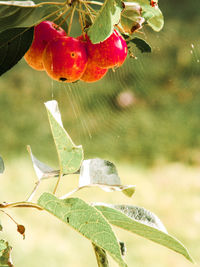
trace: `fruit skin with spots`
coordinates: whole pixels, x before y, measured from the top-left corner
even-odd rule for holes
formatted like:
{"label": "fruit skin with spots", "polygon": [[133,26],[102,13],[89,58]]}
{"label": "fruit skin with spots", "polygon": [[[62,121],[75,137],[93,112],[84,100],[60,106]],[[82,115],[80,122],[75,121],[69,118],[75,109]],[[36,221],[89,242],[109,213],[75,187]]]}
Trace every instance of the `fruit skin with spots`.
{"label": "fruit skin with spots", "polygon": [[90,40],[88,36],[86,35],[87,41],[87,45],[88,55],[90,59],[98,66],[102,68],[108,68],[117,67],[121,66],[124,62],[126,58],[128,51],[126,42],[117,30],[114,30],[110,37],[109,37],[104,41],[97,44],[93,44]]}
{"label": "fruit skin with spots", "polygon": [[44,70],[43,62],[42,59],[42,55],[45,48],[48,43],[54,39],[59,37],[66,36],[66,34],[64,30],[60,27],[54,23],[50,21],[44,21],[34,27],[34,36],[33,41],[31,46],[27,52],[24,56],[24,57],[26,61],[32,68],[40,71]]}
{"label": "fruit skin with spots", "polygon": [[44,67],[47,73],[54,80],[71,83],[70,82],[78,81],[83,74],[86,68],[88,59],[85,47],[78,39],[71,37],[60,37],[49,42],[44,51],[43,56],[43,61]]}
{"label": "fruit skin with spots", "polygon": [[[88,61],[87,66],[83,74],[80,79],[81,80],[85,82],[92,83],[90,82],[95,82],[103,78],[107,72],[109,70],[106,68],[101,68],[96,65],[90,58],[91,57],[88,57]],[[84,45],[87,52],[87,43],[88,43],[86,39],[81,35],[82,36],[77,37],[77,39],[81,41]]]}
{"label": "fruit skin with spots", "polygon": [[96,65],[92,60],[88,59],[88,63],[85,71],[81,77],[80,80],[81,80],[85,82],[92,83],[90,82],[95,82],[103,78],[107,72],[109,70],[106,68],[101,68]]}

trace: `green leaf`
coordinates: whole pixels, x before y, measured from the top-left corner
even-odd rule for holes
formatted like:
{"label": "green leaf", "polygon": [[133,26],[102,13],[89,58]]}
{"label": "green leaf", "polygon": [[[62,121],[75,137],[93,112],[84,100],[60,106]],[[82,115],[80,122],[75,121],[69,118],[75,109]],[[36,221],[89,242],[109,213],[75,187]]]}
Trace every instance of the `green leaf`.
{"label": "green leaf", "polygon": [[99,211],[95,208],[89,205],[82,200],[77,198],[69,198],[62,200],[58,199],[53,194],[45,193],[39,198],[38,203],[41,207],[49,212],[55,216],[62,221],[69,225],[85,237],[89,239],[93,243],[108,252],[113,258],[121,266],[127,266],[123,260],[121,254],[119,245],[115,235],[111,227]]}
{"label": "green leaf", "polygon": [[114,164],[111,162],[102,159],[96,158],[97,159],[92,159],[84,160],[81,166],[80,172],[79,185],[80,189],[82,187],[95,186],[99,187],[105,191],[109,192],[116,191],[122,191],[126,196],[131,197],[135,191],[135,186],[131,185],[121,185],[121,181],[119,176],[118,175],[117,170]]}
{"label": "green leaf", "polygon": [[12,247],[9,246],[8,242],[4,241],[5,240],[0,240],[0,266],[3,267],[14,267],[14,265],[12,263],[11,257],[11,253]]}
{"label": "green leaf", "polygon": [[128,41],[128,46],[129,46],[133,44],[143,53],[151,53],[152,49],[151,51],[151,47],[146,41],[141,38],[136,37]]}
{"label": "green leaf", "polygon": [[0,157],[0,174],[4,172],[5,169],[4,162],[1,156]]}
{"label": "green leaf", "polygon": [[98,265],[98,267],[108,267],[109,265],[107,257],[105,250],[94,244],[92,244],[94,249]]}
{"label": "green leaf", "polygon": [[0,231],[4,230],[3,229],[3,228],[1,224],[1,221],[0,224]]}
{"label": "green leaf", "polygon": [[179,241],[165,232],[166,231],[163,225],[158,218],[158,217],[142,208],[132,206],[124,205],[109,205],[105,204],[105,205],[100,204],[95,206],[98,210],[102,212],[102,213],[109,222],[110,223],[123,229],[127,230],[131,232],[139,235],[173,250],[174,251],[179,253],[186,257],[189,261],[193,262],[193,261],[187,250],[180,241]]}
{"label": "green leaf", "polygon": [[126,4],[127,8],[130,4],[134,3],[138,3],[141,6],[142,10],[142,14],[141,12],[142,17],[143,17],[148,25],[155,31],[159,31],[163,28],[164,24],[164,19],[161,11],[158,6],[159,5],[155,5],[153,8],[150,4],[150,1],[148,0],[136,0],[133,2],[130,1],[126,2]]}
{"label": "green leaf", "polygon": [[31,28],[18,28],[8,29],[0,33],[0,75],[1,75],[7,71],[15,65],[24,55],[29,48],[32,42],[34,29],[33,27]]}
{"label": "green leaf", "polygon": [[61,11],[63,11],[64,7],[62,6],[63,5],[59,6],[52,4],[46,5],[41,5],[42,3],[41,4],[40,2],[40,6],[34,4],[34,2],[30,1],[0,1],[0,32],[10,28],[21,27],[30,27],[48,18],[52,20],[54,19],[56,15],[59,15]]}
{"label": "green leaf", "polygon": [[60,167],[60,171],[64,174],[74,173],[79,170],[80,167],[83,159],[83,151],[82,146],[77,146],[75,145],[66,131],[63,127],[60,111],[59,112],[57,101],[53,100],[45,103],[45,104],[47,111],[52,133],[56,147],[58,155]]}
{"label": "green leaf", "polygon": [[121,12],[123,8],[122,0],[105,0],[103,5],[100,10],[94,22],[88,31],[88,34],[92,43],[96,44],[101,42],[105,40],[112,34],[114,29],[114,25],[119,24]]}

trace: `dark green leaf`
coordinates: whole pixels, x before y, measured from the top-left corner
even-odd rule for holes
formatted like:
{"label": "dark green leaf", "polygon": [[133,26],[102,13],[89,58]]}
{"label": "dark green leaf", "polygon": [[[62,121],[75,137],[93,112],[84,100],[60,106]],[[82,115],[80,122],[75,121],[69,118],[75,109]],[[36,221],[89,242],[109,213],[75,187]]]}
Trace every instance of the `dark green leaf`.
{"label": "dark green leaf", "polygon": [[157,216],[146,210],[142,208],[132,206],[124,205],[114,205],[100,204],[95,206],[105,217],[110,223],[123,229],[127,230],[131,232],[139,235],[173,250],[174,251],[179,253],[186,257],[189,261],[193,262],[193,261],[187,250],[180,241],[169,235],[166,231],[163,225]]}
{"label": "dark green leaf", "polygon": [[5,168],[4,166],[4,162],[1,156],[0,157],[0,174],[4,172]]}
{"label": "dark green leaf", "polygon": [[105,0],[103,5],[98,14],[94,22],[88,31],[88,34],[92,43],[98,43],[103,41],[109,37],[112,33],[114,29],[114,25],[118,24],[120,20],[121,12],[123,8],[123,5],[121,0]]}
{"label": "dark green leaf", "polygon": [[132,42],[142,53],[149,53],[153,50],[151,50],[151,46],[144,40],[140,38],[136,37],[134,38],[129,41],[128,40],[128,44],[129,46]]}
{"label": "dark green leaf", "polygon": [[38,203],[41,207],[49,212],[55,216],[62,221],[69,225],[85,237],[89,239],[93,243],[103,249],[111,255],[116,262],[121,266],[127,266],[123,259],[122,260],[119,244],[113,231],[111,227],[99,211],[95,208],[89,205],[82,200],[77,198],[68,198],[63,200],[57,199],[54,195],[47,193],[43,193],[41,197],[39,198]]}
{"label": "dark green leaf", "polygon": [[4,2],[0,2],[0,32],[10,28],[21,27],[30,27],[35,25],[43,20],[47,19],[47,15],[50,20],[56,19],[55,18],[57,14],[58,16],[62,10],[63,12],[63,5],[59,6],[51,4],[42,6],[38,6],[36,5],[31,1],[8,1],[9,4],[5,4],[5,0]]}
{"label": "dark green leaf", "polygon": [[3,32],[0,33],[0,75],[1,75],[7,71],[15,65],[24,55],[29,48],[32,42],[34,29],[33,27],[31,28],[18,28],[8,29]]}
{"label": "dark green leaf", "polygon": [[61,115],[58,106],[57,101],[53,100],[45,103],[48,115],[52,133],[56,147],[58,155],[60,167],[61,172],[64,174],[74,173],[79,170],[80,167],[83,159],[83,151],[82,146],[76,146],[73,142],[68,134],[64,128],[62,124]]}
{"label": "dark green leaf", "polygon": [[0,266],[3,267],[14,267],[14,265],[12,263],[11,256],[11,252],[12,248],[9,246],[8,242],[4,241],[5,240],[0,240]]}
{"label": "dark green leaf", "polygon": [[105,191],[109,192],[116,191],[122,191],[126,196],[131,197],[135,191],[135,186],[131,185],[121,185],[121,181],[119,176],[118,175],[117,170],[114,164],[111,162],[102,159],[96,158],[97,159],[92,159],[84,160],[81,166],[80,172],[79,185],[80,188],[92,186],[96,186],[99,187]]}

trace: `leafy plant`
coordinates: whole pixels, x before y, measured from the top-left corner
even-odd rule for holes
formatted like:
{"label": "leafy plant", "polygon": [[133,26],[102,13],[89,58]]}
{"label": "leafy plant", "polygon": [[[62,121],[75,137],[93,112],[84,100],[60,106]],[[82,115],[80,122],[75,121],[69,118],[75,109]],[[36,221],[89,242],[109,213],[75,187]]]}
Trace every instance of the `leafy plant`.
{"label": "leafy plant", "polygon": [[[135,190],[135,186],[131,185],[127,186],[123,186],[117,173],[117,169],[113,163],[100,159],[83,159],[83,150],[81,146],[76,146],[73,142],[62,124],[61,117],[56,100],[52,100],[45,103],[49,120],[50,126],[58,155],[60,170],[55,170],[51,167],[40,161],[33,155],[30,146],[28,149],[38,181],[27,201],[0,204],[0,210],[5,213],[5,209],[10,208],[35,208],[39,210],[44,210],[55,216],[91,241],[97,258],[98,266],[108,266],[107,252],[120,266],[127,266],[123,258],[124,243],[119,241],[111,226],[114,225],[148,239],[164,246],[181,254],[190,261],[193,261],[186,248],[176,239],[167,233],[167,231],[163,224],[156,215],[143,208],[124,204],[120,205],[114,205],[103,203],[93,203],[89,204],[78,198],[71,197],[72,194],[85,187],[91,187],[96,186],[108,192],[116,191],[120,191],[131,198]],[[55,195],[60,179],[69,174],[76,174],[80,173],[79,182],[79,186],[72,191],[58,197]],[[40,183],[45,179],[49,179],[57,176],[57,183],[54,189],[53,194],[45,191],[36,202],[32,201]],[[1,240],[0,262],[6,262],[7,266],[13,266],[11,263],[11,248],[6,241]],[[23,236],[25,233],[25,228],[14,221],[17,225],[17,229]]]}
{"label": "leafy plant", "polygon": [[[135,185],[122,185],[115,166],[112,162],[98,158],[92,159],[85,159],[82,146],[76,146],[63,126],[57,102],[53,100],[45,103],[51,130],[58,156],[59,169],[55,170],[35,157],[32,152],[30,146],[27,147],[38,180],[27,200],[19,202],[5,203],[0,203],[0,211],[8,216],[17,226],[17,231],[25,238],[25,227],[14,220],[5,210],[9,208],[35,208],[41,211],[47,211],[91,241],[95,252],[98,266],[108,266],[107,252],[120,266],[127,266],[124,260],[125,244],[118,239],[111,224],[146,238],[182,254],[189,261],[193,261],[186,248],[176,239],[167,233],[166,229],[157,216],[143,208],[124,204],[112,205],[105,203],[87,203],[81,199],[70,197],[74,193],[83,188],[96,186],[107,192],[119,191],[131,198],[135,190]],[[31,1],[0,1],[0,76],[15,65],[23,56],[29,48],[33,40],[34,26],[45,20],[57,21],[58,26],[65,25],[68,35],[70,35],[75,12],[78,13],[81,31],[83,35],[88,34],[93,44],[102,42],[110,37],[116,27],[124,34],[131,54],[133,53],[133,43],[143,52],[150,52],[151,48],[145,41],[133,34],[145,25],[149,25],[153,30],[158,31],[163,27],[163,17],[156,1],[138,0],[134,2],[123,2],[119,0],[106,0],[102,2],[86,0],[68,0],[64,2],[43,2],[36,4]],[[79,186],[72,191],[60,196],[56,195],[60,180],[70,174],[79,174]],[[0,240],[0,266],[14,266],[11,259],[11,246],[4,240]],[[34,201],[35,194],[42,181],[53,177],[58,180],[53,192],[44,192],[39,198]],[[0,174],[4,173],[4,162],[0,156]],[[0,231],[4,230],[0,223]]]}

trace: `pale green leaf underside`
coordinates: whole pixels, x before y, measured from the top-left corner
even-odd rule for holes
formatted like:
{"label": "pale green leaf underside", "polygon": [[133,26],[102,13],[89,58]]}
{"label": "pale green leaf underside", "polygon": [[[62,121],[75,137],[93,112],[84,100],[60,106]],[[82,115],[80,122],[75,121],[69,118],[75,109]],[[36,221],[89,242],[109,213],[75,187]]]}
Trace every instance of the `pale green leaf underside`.
{"label": "pale green leaf underside", "polygon": [[86,187],[98,187],[107,192],[120,191],[126,195],[126,196],[131,197],[135,191],[135,186],[133,185],[123,185],[122,186],[121,181],[116,168],[114,164],[112,162],[98,158],[93,159],[83,160],[80,171],[79,184],[79,189]]}
{"label": "pale green leaf underside", "polygon": [[57,101],[53,100],[45,103],[45,107],[46,106],[52,133],[56,147],[59,159],[60,168],[62,173],[67,174],[76,172],[80,168],[83,158],[83,151],[82,146],[77,146],[75,145],[66,131],[63,127],[61,119],[61,116],[58,107]]}
{"label": "pale green leaf underside", "polygon": [[122,4],[121,0],[105,0],[103,5],[96,18],[94,22],[88,31],[88,34],[92,43],[98,43],[103,41],[109,37],[112,33],[114,28],[114,25],[119,23],[122,9]]}
{"label": "pale green leaf underside", "polygon": [[38,160],[33,154],[30,146],[27,146],[27,149],[30,155],[35,172],[38,178],[38,180],[46,179],[52,177],[57,177],[59,175],[59,171],[58,170],[54,170],[53,168]]}
{"label": "pale green leaf underside", "polygon": [[41,207],[49,212],[55,216],[62,221],[69,225],[93,243],[108,252],[113,258],[121,266],[127,266],[123,259],[122,259],[119,245],[114,233],[111,227],[100,212],[95,208],[89,205],[82,200],[77,198],[69,198],[62,200],[58,199],[53,194],[45,193],[39,198],[38,203]]}
{"label": "pale green leaf underside", "polygon": [[144,224],[129,217],[120,211],[110,207],[106,206],[101,206],[99,205],[95,207],[101,212],[109,222],[110,223],[121,228],[146,238],[157,243],[162,245],[172,250],[181,254],[186,257],[189,261],[193,262],[193,261],[187,250],[180,241],[171,236],[166,233],[155,228]]}

